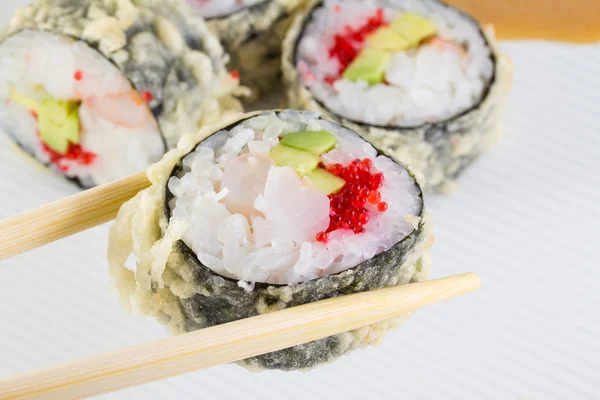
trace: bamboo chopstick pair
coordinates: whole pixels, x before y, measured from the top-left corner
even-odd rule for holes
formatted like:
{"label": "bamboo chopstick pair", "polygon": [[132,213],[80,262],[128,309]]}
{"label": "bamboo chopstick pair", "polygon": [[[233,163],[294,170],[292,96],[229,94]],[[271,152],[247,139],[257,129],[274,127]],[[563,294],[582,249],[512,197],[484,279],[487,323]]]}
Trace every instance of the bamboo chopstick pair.
{"label": "bamboo chopstick pair", "polygon": [[[44,398],[49,399],[66,399],[90,396],[221,364],[228,363],[304,343],[354,329],[479,289],[480,281],[476,274],[468,273],[431,281],[405,285],[329,299],[237,321],[177,336],[167,338],[0,380],[0,399]],[[113,219],[121,205],[149,185],[144,172],[83,192],[0,222],[0,261]]]}

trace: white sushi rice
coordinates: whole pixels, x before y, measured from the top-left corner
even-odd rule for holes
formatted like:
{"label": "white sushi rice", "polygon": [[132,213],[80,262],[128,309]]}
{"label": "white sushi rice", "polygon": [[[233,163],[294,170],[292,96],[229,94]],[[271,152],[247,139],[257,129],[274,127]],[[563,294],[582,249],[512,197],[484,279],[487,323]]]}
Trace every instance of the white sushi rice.
{"label": "white sushi rice", "polygon": [[[120,177],[143,170],[150,164],[159,160],[164,152],[164,147],[157,122],[146,105],[130,83],[113,64],[85,43],[63,36],[43,31],[24,31],[9,37],[0,44],[0,126],[29,152],[44,163],[50,163],[50,156],[44,149],[38,133],[38,125],[36,119],[29,110],[13,101],[11,95],[11,89],[39,102],[49,95],[55,100],[82,101],[79,110],[80,132],[80,144],[83,150],[94,153],[96,157],[90,165],[83,165],[72,160],[62,159],[59,165],[64,169],[62,173],[71,178],[78,178],[84,186],[91,186],[111,181]],[[78,81],[74,78],[75,71],[81,71],[82,79]]]}
{"label": "white sushi rice", "polygon": [[[220,275],[239,280],[242,287],[250,289],[255,281],[276,284],[292,284],[344,271],[390,248],[412,232],[422,208],[421,190],[403,166],[384,156],[378,156],[375,149],[352,132],[333,123],[319,119],[316,113],[288,111],[261,115],[242,122],[230,131],[221,131],[201,143],[197,149],[183,159],[183,173],[169,180],[168,186],[174,197],[169,204],[172,211],[171,223],[185,223],[187,228],[182,238],[203,264]],[[356,234],[348,230],[337,230],[330,233],[328,243],[316,242],[317,233],[326,230],[329,223],[329,199],[325,194],[314,187],[308,178],[300,178],[290,167],[276,167],[268,157],[269,150],[280,142],[278,137],[302,130],[327,130],[337,137],[336,147],[320,158],[325,165],[337,163],[347,165],[354,159],[370,158],[373,163],[372,170],[383,172],[385,179],[379,192],[389,207],[385,213],[377,213],[373,205],[366,203],[372,219],[364,226],[366,233]]]}
{"label": "white sushi rice", "polygon": [[[400,126],[413,126],[428,122],[441,121],[461,113],[479,102],[493,74],[493,62],[490,50],[476,24],[456,10],[432,0],[325,0],[323,6],[315,10],[299,42],[297,67],[305,84],[328,109],[341,116],[370,124]],[[340,78],[331,85],[323,81],[325,77],[338,75],[339,61],[329,56],[329,50],[333,44],[335,35],[344,31],[346,25],[356,29],[363,25],[379,8],[383,10],[386,22],[390,22],[405,12],[417,14],[432,21],[437,28],[437,36],[459,46],[427,44],[411,49],[394,53],[386,69],[386,79],[389,84],[378,84],[370,86],[364,81],[353,82]]]}
{"label": "white sushi rice", "polygon": [[188,2],[196,8],[202,17],[209,19],[210,18],[214,18],[226,16],[248,7],[258,4],[267,0],[188,0]]}

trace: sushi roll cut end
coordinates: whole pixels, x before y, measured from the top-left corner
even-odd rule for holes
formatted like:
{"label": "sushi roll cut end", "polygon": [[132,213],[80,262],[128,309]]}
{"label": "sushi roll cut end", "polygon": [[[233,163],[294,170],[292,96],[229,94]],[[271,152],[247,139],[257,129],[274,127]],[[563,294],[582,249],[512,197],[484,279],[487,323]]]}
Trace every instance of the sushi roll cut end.
{"label": "sushi roll cut end", "polygon": [[[161,157],[165,149],[158,125],[148,104],[152,101],[152,93],[140,93],[133,88],[129,80],[113,64],[84,42],[52,33],[26,30],[6,38],[0,46],[0,98],[0,118],[4,129],[28,152],[45,164],[50,164],[67,176],[79,178],[84,185],[92,185],[142,170]],[[115,152],[115,144],[130,151],[125,155]]]}
{"label": "sushi roll cut end", "polygon": [[239,110],[239,104],[232,96],[239,83],[225,71],[225,56],[217,41],[199,18],[189,17],[190,11],[183,0],[161,2],[160,7],[152,1],[119,1],[114,4],[100,0],[38,0],[16,13],[0,40],[0,127],[24,150],[45,165],[85,187],[95,186],[143,170],[161,158],[165,151],[174,146],[183,133],[196,130],[199,125],[229,109]]}
{"label": "sushi roll cut end", "polygon": [[477,25],[454,10],[433,1],[408,1],[399,6],[387,1],[364,1],[351,0],[339,2],[328,1],[314,10],[297,45],[297,66],[301,72],[300,79],[327,108],[338,115],[368,124],[392,126],[410,126],[446,120],[474,106],[482,97],[493,76],[494,61],[485,39],[480,33]]}
{"label": "sushi roll cut end", "polygon": [[[165,300],[169,299],[168,322],[177,331],[188,331],[334,296],[401,284],[426,278],[431,233],[419,185],[404,166],[378,150],[352,131],[312,113],[288,111],[249,114],[215,129],[206,137],[207,132],[184,138],[177,154],[172,154],[152,169],[153,186],[123,207],[111,232],[109,256],[113,278],[128,300],[145,298],[147,310],[158,306],[146,295],[147,287],[123,267],[131,249],[136,249],[138,276],[144,269]],[[244,361],[245,366],[275,369],[306,369],[331,360],[369,341],[361,334],[355,331]],[[141,255],[145,247],[131,244],[152,242],[151,259]],[[141,209],[152,204],[150,211]]]}
{"label": "sushi roll cut end", "polygon": [[398,157],[424,176],[425,189],[451,192],[458,175],[501,137],[505,94],[509,86],[511,66],[498,53],[491,33],[483,29],[473,18],[461,11],[436,0],[410,0],[399,2],[388,0],[313,0],[289,30],[284,43],[283,68],[289,103],[292,107],[320,112],[352,128],[377,145],[390,149]]}

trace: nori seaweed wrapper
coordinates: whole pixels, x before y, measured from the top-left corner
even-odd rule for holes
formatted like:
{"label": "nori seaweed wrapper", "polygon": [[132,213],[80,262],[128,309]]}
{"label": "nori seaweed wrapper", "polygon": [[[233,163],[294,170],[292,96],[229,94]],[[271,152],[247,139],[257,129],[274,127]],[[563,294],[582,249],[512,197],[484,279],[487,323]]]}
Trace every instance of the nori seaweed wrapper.
{"label": "nori seaweed wrapper", "polygon": [[[207,137],[223,129],[229,129],[244,120],[262,113],[256,112],[229,119],[218,126],[207,128],[194,135],[186,135],[175,150],[166,155],[163,161],[147,170],[152,185],[123,206],[110,233],[108,256],[113,284],[120,293],[123,305],[129,310],[133,305],[139,312],[159,317],[176,333],[199,329],[328,298],[414,282],[428,279],[429,249],[433,240],[429,215],[422,208],[420,217],[415,217],[415,229],[405,238],[386,251],[352,268],[339,273],[295,284],[281,285],[258,283],[249,291],[239,286],[237,281],[218,275],[200,262],[190,248],[181,240],[182,228],[171,222],[168,203],[172,196],[167,188],[168,179],[180,171],[182,159]],[[408,314],[403,316],[344,333],[241,361],[238,363],[253,370],[270,369],[293,370],[310,368],[332,361],[356,348],[379,342],[386,331],[408,318]],[[138,259],[136,273],[124,267],[125,263],[132,251]],[[161,277],[157,279],[156,267],[163,270]]]}
{"label": "nori seaweed wrapper", "polygon": [[[502,119],[505,106],[505,95],[509,90],[512,72],[512,67],[509,60],[498,53],[491,28],[485,30],[477,24],[491,51],[494,67],[493,76],[484,91],[482,99],[469,109],[444,121],[427,123],[417,126],[405,127],[372,125],[343,117],[335,114],[324,106],[301,81],[296,65],[298,44],[314,11],[322,6],[322,0],[312,0],[296,18],[289,30],[283,44],[282,66],[289,104],[292,108],[316,111],[352,129],[377,145],[388,150],[418,173],[423,175],[423,186],[427,191],[450,192],[455,191],[457,178],[484,152],[494,145],[502,137],[503,131]],[[470,16],[461,12],[469,21],[474,21]]]}
{"label": "nori seaweed wrapper", "polygon": [[174,147],[183,133],[196,131],[200,125],[214,123],[224,112],[241,110],[241,106],[233,94],[237,94],[237,81],[229,76],[225,66],[227,58],[217,38],[209,30],[201,18],[195,16],[184,0],[37,0],[17,11],[3,32],[0,40],[25,30],[46,31],[84,41],[115,65],[139,93],[148,92],[153,94],[149,106],[159,125],[167,150]]}
{"label": "nori seaweed wrapper", "polygon": [[278,88],[281,77],[281,46],[286,33],[296,13],[307,0],[267,0],[237,11],[225,16],[207,19],[207,25],[220,39],[226,51],[231,57],[231,68],[240,71],[242,85],[249,87],[252,91],[250,102],[258,100],[261,96]]}

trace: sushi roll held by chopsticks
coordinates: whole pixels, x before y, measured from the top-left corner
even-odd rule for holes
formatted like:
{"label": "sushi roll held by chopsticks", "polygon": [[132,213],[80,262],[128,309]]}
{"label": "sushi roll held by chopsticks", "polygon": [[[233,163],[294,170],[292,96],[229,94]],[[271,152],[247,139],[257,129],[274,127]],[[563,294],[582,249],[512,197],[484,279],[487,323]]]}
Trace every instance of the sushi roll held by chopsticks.
{"label": "sushi roll held by chopsticks", "polygon": [[255,101],[281,87],[278,83],[281,77],[281,52],[282,42],[293,18],[306,0],[187,0],[207,22],[208,27],[219,37],[226,51],[231,57],[231,66],[239,72],[242,84],[252,89],[252,95],[248,100]]}
{"label": "sushi roll held by chopsticks", "polygon": [[0,44],[0,127],[11,136],[18,145],[41,162],[85,187],[95,186],[144,169],[161,158],[165,151],[175,146],[182,132],[197,131],[199,125],[216,121],[227,110],[240,110],[239,104],[232,95],[238,85],[238,79],[229,75],[225,68],[225,56],[219,43],[200,18],[196,18],[183,0],[37,0],[17,12],[4,32]]}
{"label": "sushi roll held by chopsticks", "polygon": [[[148,170],[151,187],[141,192],[122,207],[111,229],[108,254],[111,276],[125,307],[159,317],[175,332],[187,332],[333,297],[415,282],[427,279],[432,232],[428,214],[424,210],[422,192],[412,173],[394,159],[380,151],[351,130],[331,121],[321,119],[317,113],[290,111],[257,112],[230,119],[217,126],[184,137],[177,148]],[[253,369],[306,369],[330,361],[358,347],[378,341],[390,327],[401,322],[406,316],[245,360],[240,364]],[[132,252],[138,264],[134,272],[125,266]]]}
{"label": "sushi roll held by chopsticks", "polygon": [[501,136],[504,99],[510,77],[510,64],[497,52],[491,33],[482,29],[477,22],[463,12],[434,0],[408,0],[402,1],[380,0],[314,0],[292,26],[284,43],[283,69],[291,107],[318,111],[345,124],[376,144],[392,150],[398,157],[423,175],[425,188],[441,191],[453,190],[458,175]]}

